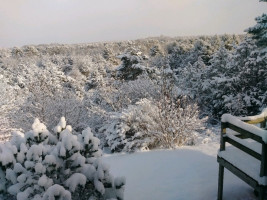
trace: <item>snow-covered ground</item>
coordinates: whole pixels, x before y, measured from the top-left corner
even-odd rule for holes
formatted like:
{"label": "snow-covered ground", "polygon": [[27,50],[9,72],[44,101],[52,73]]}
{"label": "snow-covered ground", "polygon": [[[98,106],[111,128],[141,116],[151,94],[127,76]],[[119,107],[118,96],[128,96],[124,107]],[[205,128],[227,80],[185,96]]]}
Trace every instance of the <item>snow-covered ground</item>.
{"label": "snow-covered ground", "polygon": [[[176,150],[156,150],[145,152],[139,152],[131,154],[115,154],[111,155],[105,154],[103,158],[104,162],[109,164],[111,172],[114,176],[125,176],[126,178],[125,200],[217,200],[217,194],[218,166],[216,157],[219,146],[218,142],[212,142],[210,143],[187,147],[183,147]],[[253,193],[253,189],[225,169],[224,196],[224,200],[255,200],[256,198]]]}

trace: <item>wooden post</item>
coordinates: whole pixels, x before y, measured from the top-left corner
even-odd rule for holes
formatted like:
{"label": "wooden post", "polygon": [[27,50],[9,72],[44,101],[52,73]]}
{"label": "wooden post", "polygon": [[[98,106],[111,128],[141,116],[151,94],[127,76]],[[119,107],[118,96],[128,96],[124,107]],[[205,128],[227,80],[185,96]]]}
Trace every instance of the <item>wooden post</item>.
{"label": "wooden post", "polygon": [[216,200],[222,200],[223,198],[223,186],[224,172],[224,168],[220,163],[219,166],[219,172],[218,187],[218,199]]}
{"label": "wooden post", "polygon": [[259,189],[259,194],[258,199],[260,200],[264,200],[265,192],[263,186],[260,186]]}
{"label": "wooden post", "polygon": [[266,145],[263,141],[262,144],[262,153],[261,157],[262,155],[261,163],[261,167],[260,176],[267,176],[267,143]]}
{"label": "wooden post", "polygon": [[[219,170],[218,187],[218,200],[222,200],[223,196],[223,186],[224,172],[224,168],[220,163],[219,165]],[[225,149],[225,140],[224,135],[226,134],[226,130],[227,124],[223,122],[221,124],[221,130],[220,147],[220,151],[224,151]]]}
{"label": "wooden post", "polygon": [[[267,143],[266,145],[263,141],[262,144],[262,155],[261,166],[261,170],[260,175],[262,176],[266,176],[267,174]],[[259,193],[259,200],[264,200],[265,194],[265,190],[263,186],[260,186]],[[262,128],[266,128],[266,125],[267,119],[265,116],[265,120],[260,123],[260,127]]]}
{"label": "wooden post", "polygon": [[224,136],[226,133],[226,129],[227,125],[226,127],[227,124],[222,122],[221,125],[221,131],[220,146],[220,151],[224,151],[225,149],[225,141]]}
{"label": "wooden post", "polygon": [[266,123],[267,119],[266,119],[260,123],[260,127],[262,128],[266,128]]}

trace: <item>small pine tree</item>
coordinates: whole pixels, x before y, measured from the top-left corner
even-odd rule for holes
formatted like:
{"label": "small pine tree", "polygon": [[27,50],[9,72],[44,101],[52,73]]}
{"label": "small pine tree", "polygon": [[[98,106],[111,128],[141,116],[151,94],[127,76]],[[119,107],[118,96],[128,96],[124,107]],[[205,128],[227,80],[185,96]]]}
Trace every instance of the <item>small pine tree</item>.
{"label": "small pine tree", "polygon": [[4,144],[0,144],[0,198],[2,193],[3,199],[8,199],[15,198],[19,200],[33,199],[34,200],[47,200],[51,199],[70,200],[106,199],[113,198],[119,200],[123,200],[123,193],[125,182],[124,178],[118,178],[114,180],[110,174],[107,166],[102,163],[97,159],[101,154],[99,147],[99,139],[94,137],[89,127],[77,135],[73,135],[71,126],[66,124],[65,118],[61,118],[60,122],[54,129],[54,134],[50,133],[44,124],[41,123],[37,118],[32,125],[32,130],[24,134],[20,133],[15,133],[10,142]]}
{"label": "small pine tree", "polygon": [[146,56],[142,55],[142,52],[138,51],[135,49],[127,49],[123,54],[118,56],[118,58],[120,58],[122,62],[120,66],[117,67],[116,72],[116,77],[117,77],[124,80],[133,80],[137,79],[138,76],[144,73],[150,72],[149,71],[148,67],[145,66],[144,61],[146,58]]}

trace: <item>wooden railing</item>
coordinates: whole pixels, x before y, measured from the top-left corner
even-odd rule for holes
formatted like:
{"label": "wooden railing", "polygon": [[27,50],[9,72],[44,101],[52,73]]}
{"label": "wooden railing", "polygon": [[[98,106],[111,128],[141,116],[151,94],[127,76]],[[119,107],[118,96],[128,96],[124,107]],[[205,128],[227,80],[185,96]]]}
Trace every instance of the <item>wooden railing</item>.
{"label": "wooden railing", "polygon": [[[267,176],[267,132],[266,128],[267,118],[267,109],[265,109],[260,115],[247,117],[236,117],[229,114],[222,115],[221,132],[220,151],[227,151],[226,146],[226,142],[234,146],[240,150],[259,160],[261,164],[259,173],[260,177]],[[241,179],[246,182],[254,188],[259,194],[259,199],[262,200],[264,197],[264,192],[267,186],[259,184],[256,180],[249,176],[232,163],[218,156],[217,159],[219,163],[219,172],[218,195],[218,200],[222,200],[223,192],[223,181],[224,167],[226,168]],[[258,152],[254,149],[249,147],[244,140],[249,138],[253,140],[261,145],[261,152]],[[235,134],[228,133],[230,129]],[[259,123],[260,127],[254,126]]]}

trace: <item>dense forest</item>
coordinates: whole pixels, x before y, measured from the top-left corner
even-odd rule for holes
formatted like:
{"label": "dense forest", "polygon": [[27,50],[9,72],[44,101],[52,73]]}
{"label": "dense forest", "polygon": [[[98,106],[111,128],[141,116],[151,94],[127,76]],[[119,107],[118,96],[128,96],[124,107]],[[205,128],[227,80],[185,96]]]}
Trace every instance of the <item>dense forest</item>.
{"label": "dense forest", "polygon": [[160,146],[171,147],[193,143],[192,131],[202,129],[207,124],[216,124],[222,114],[227,112],[236,115],[251,115],[257,113],[267,105],[266,62],[266,52],[258,47],[253,39],[245,35],[218,35],[214,36],[186,37],[171,38],[167,37],[151,38],[133,41],[69,45],[45,45],[16,47],[9,49],[1,49],[0,54],[1,86],[2,90],[1,101],[1,138],[9,137],[10,130],[28,131],[36,117],[47,125],[50,129],[56,125],[59,118],[64,115],[68,123],[72,126],[74,131],[81,131],[89,125],[95,136],[101,139],[101,145],[108,147],[113,151],[131,151],[142,148],[147,149]]}
{"label": "dense forest", "polygon": [[210,137],[208,128],[219,125],[221,115],[227,112],[237,116],[258,114],[267,104],[267,52],[265,43],[247,35],[216,35],[214,36],[184,37],[171,38],[167,37],[150,38],[131,41],[69,45],[56,44],[18,47],[0,50],[0,86],[1,90],[0,103],[0,140],[10,142],[0,143],[0,198],[24,200],[29,199],[41,200],[52,199],[88,199],[92,200],[103,199],[123,200],[125,178],[121,177],[113,178],[109,172],[109,168],[98,159],[103,153],[129,152],[162,148],[174,148],[184,145],[194,145],[200,136]]}

